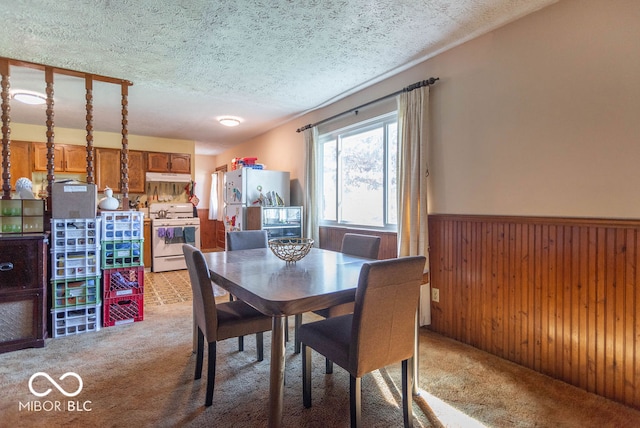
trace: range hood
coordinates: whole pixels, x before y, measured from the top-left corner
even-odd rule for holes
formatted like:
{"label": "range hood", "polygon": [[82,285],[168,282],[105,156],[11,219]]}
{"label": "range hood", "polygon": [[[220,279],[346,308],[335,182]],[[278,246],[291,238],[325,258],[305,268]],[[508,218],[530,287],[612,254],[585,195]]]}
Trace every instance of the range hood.
{"label": "range hood", "polygon": [[182,182],[187,183],[192,181],[192,178],[190,174],[165,173],[160,173],[148,172],[146,174],[146,182]]}

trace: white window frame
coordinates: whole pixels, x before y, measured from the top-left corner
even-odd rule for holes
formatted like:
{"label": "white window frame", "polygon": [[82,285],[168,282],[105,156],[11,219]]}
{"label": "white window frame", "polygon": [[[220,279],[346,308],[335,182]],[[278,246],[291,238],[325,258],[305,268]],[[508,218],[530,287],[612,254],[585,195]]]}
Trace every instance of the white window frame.
{"label": "white window frame", "polygon": [[[324,133],[318,136],[318,154],[317,158],[318,184],[318,193],[320,200],[318,207],[318,221],[320,226],[334,226],[361,229],[367,229],[391,231],[397,231],[397,223],[390,223],[389,206],[389,185],[390,158],[388,137],[389,133],[388,126],[397,125],[397,110],[392,112],[363,121],[332,131]],[[341,197],[339,189],[343,186],[339,182],[341,178],[340,169],[341,165],[340,152],[340,143],[343,138],[383,126],[384,128],[383,137],[384,169],[383,180],[384,184],[383,199],[383,226],[359,224],[346,221],[341,218]],[[336,220],[328,220],[322,217],[324,209],[322,200],[324,193],[324,182],[323,178],[324,168],[324,145],[330,141],[336,141],[336,147],[336,198],[335,205],[336,209],[335,216]],[[396,140],[399,138],[396,127]]]}

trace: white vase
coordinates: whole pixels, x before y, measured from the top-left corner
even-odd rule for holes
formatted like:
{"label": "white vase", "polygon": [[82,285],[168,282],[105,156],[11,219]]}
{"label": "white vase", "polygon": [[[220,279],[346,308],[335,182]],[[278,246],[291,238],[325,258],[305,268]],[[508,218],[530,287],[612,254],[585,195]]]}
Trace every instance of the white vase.
{"label": "white vase", "polygon": [[105,197],[100,200],[98,205],[100,209],[107,210],[117,210],[119,206],[119,201],[113,197],[113,192],[111,188],[106,187],[104,193]]}

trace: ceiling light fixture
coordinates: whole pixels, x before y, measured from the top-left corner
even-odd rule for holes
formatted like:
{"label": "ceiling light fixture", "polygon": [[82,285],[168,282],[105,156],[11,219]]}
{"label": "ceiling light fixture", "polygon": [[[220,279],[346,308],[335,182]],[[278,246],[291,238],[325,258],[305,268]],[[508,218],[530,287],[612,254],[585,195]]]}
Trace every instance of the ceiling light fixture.
{"label": "ceiling light fixture", "polygon": [[33,91],[21,90],[12,91],[12,98],[23,103],[31,105],[41,105],[46,103],[46,96],[41,93]]}
{"label": "ceiling light fixture", "polygon": [[241,121],[239,119],[231,117],[225,117],[218,119],[220,123],[221,124],[228,127],[234,127],[239,125]]}

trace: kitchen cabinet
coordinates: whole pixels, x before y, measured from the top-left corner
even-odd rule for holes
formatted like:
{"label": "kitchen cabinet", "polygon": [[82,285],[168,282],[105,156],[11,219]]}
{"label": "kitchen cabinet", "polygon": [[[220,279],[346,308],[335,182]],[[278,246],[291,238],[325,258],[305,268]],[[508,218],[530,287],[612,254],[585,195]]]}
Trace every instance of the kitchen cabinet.
{"label": "kitchen cabinet", "polygon": [[[103,192],[106,186],[112,189],[115,193],[119,193],[121,189],[121,149],[96,148],[96,182],[99,192]],[[128,151],[128,163],[129,193],[145,193],[145,171],[144,152],[140,151]]]}
{"label": "kitchen cabinet", "polygon": [[128,179],[129,193],[145,193],[145,152],[128,150],[128,170],[129,168]]}
{"label": "kitchen cabinet", "polygon": [[105,188],[109,187],[116,193],[120,191],[120,183],[121,179],[120,162],[121,151],[118,149],[96,148],[96,181],[98,192],[104,192]]}
{"label": "kitchen cabinet", "polygon": [[146,218],[144,219],[143,230],[144,243],[143,246],[143,261],[145,267],[151,268],[152,264],[151,244],[152,240],[151,233],[151,219]]}
{"label": "kitchen cabinet", "polygon": [[190,154],[165,153],[155,152],[147,152],[147,170],[150,172],[161,172],[182,173],[191,174],[191,158]]}
{"label": "kitchen cabinet", "polygon": [[[86,173],[87,161],[87,151],[85,146],[66,145],[56,144],[54,148],[54,172],[82,173]],[[47,147],[46,143],[33,143],[33,171],[47,171]]]}
{"label": "kitchen cabinet", "polygon": [[246,216],[246,230],[267,230],[269,239],[280,238],[302,238],[302,206],[272,207],[252,206],[254,207],[247,207]]}
{"label": "kitchen cabinet", "polygon": [[47,253],[48,235],[34,233],[0,237],[0,326],[0,353],[31,347],[44,347],[47,336]]}
{"label": "kitchen cabinet", "polygon": [[31,180],[32,176],[30,154],[30,149],[31,143],[22,141],[11,141],[10,148],[11,148],[10,153],[11,166],[10,170],[11,178],[11,189],[15,192],[15,184],[18,179],[22,177],[25,177]]}

